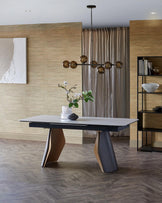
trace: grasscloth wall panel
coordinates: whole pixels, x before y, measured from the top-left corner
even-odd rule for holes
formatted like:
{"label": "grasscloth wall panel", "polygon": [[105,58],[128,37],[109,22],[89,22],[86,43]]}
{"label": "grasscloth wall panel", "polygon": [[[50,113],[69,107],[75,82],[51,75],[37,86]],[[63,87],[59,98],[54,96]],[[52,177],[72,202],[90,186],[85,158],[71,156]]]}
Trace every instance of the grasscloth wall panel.
{"label": "grasscloth wall panel", "polygon": [[[63,23],[61,24],[50,24],[28,25],[4,26],[0,26],[0,37],[2,38],[27,37],[27,64],[28,68],[27,72],[28,78],[28,84],[24,85],[12,84],[0,84],[0,93],[1,97],[0,102],[0,137],[6,138],[40,140],[45,140],[48,133],[48,130],[29,128],[27,123],[20,123],[18,119],[35,115],[46,114],[60,114],[61,110],[61,106],[67,104],[66,99],[65,92],[61,89],[57,87],[58,83],[62,83],[64,81],[68,81],[71,85],[78,84],[78,88],[77,91],[80,92],[82,87],[82,81],[81,66],[74,70],[62,68],[62,61],[66,59],[71,60],[79,60],[79,56],[81,55],[81,37],[82,23]],[[67,142],[82,143],[82,135],[81,131],[68,131],[65,132]],[[76,112],[81,116],[82,109],[81,102],[80,107]]]}
{"label": "grasscloth wall panel", "polygon": [[[130,96],[130,115],[133,119],[137,117],[137,56],[162,56],[162,20],[146,20],[142,21],[130,21]],[[137,124],[133,124],[131,127],[130,136],[130,146],[136,146],[137,140]],[[161,96],[152,96],[152,99],[150,96],[148,103],[148,108],[150,108],[161,105]],[[159,147],[160,145],[162,148],[162,133],[155,133],[154,141],[154,145]],[[156,122],[152,116],[150,121],[150,118],[146,119],[147,126],[156,126]],[[151,78],[153,82],[158,82],[161,86],[162,84],[162,78],[157,78],[155,79]],[[162,119],[159,119],[159,124],[161,124]],[[145,82],[150,82],[149,79]]]}

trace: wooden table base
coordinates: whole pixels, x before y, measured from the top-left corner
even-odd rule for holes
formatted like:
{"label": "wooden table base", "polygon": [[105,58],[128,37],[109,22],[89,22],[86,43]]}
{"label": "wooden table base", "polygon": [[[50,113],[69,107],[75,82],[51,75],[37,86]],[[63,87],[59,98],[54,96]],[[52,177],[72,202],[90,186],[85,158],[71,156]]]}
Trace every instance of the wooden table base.
{"label": "wooden table base", "polygon": [[65,144],[65,139],[64,134],[62,129],[55,129],[53,128],[49,130],[49,134],[47,138],[46,145],[42,161],[41,165],[42,167],[46,167],[47,164],[51,162],[56,162],[58,159],[60,155]]}
{"label": "wooden table base", "polygon": [[113,147],[109,133],[110,132],[99,132],[96,139],[94,151],[98,162],[100,167],[101,171],[105,173],[113,172],[117,170],[118,170],[118,168],[115,155],[113,148]]}
{"label": "wooden table base", "polygon": [[[97,136],[95,144],[94,151],[95,154],[100,167],[101,171],[105,173],[116,171],[118,169],[114,151],[113,148],[110,137],[109,132],[99,132]],[[65,139],[64,134],[62,129],[57,129],[51,128],[49,132],[49,134],[47,138],[46,145],[42,161],[41,165],[42,167],[46,167],[48,163],[57,161],[60,155],[65,144]]]}

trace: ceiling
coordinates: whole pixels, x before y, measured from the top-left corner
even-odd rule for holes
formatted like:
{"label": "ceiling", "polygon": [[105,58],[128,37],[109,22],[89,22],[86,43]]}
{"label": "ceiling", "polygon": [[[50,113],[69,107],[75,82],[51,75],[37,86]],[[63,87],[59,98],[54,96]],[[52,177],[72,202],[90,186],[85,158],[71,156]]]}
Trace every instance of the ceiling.
{"label": "ceiling", "polygon": [[[93,27],[108,27],[129,26],[129,21],[132,20],[162,19],[162,0],[92,0],[31,0],[0,0],[1,5],[0,8],[0,25],[30,24],[49,23],[77,22],[83,22],[83,28],[90,27],[90,10],[86,6],[90,4],[95,4],[96,8],[93,11]],[[155,14],[151,14],[151,12],[156,12]]]}

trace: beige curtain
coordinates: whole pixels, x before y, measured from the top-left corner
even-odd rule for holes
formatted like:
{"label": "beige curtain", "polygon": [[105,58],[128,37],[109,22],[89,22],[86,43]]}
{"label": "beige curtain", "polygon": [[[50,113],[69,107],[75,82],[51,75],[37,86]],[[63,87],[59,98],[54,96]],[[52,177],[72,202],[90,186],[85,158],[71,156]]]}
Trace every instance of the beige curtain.
{"label": "beige curtain", "polygon": [[[114,117],[118,117],[123,118],[129,117],[129,28],[122,27],[124,28],[114,28],[96,29],[92,31],[88,29],[83,30],[82,35],[82,54],[88,56],[89,62],[90,64],[93,54],[93,59],[99,63],[103,63],[109,61],[114,64],[116,61],[120,61],[124,64],[122,70],[113,66],[110,70],[106,69],[104,74],[100,74],[97,72],[97,68],[93,68],[89,66],[83,66],[83,90],[87,90],[91,89],[96,100],[92,103],[83,103],[83,116]],[[93,35],[93,53],[92,55],[91,39],[91,35]],[[121,133],[127,135],[129,131],[128,130]],[[92,134],[92,132],[88,132],[88,134]],[[86,136],[87,132],[86,133],[84,136]]]}

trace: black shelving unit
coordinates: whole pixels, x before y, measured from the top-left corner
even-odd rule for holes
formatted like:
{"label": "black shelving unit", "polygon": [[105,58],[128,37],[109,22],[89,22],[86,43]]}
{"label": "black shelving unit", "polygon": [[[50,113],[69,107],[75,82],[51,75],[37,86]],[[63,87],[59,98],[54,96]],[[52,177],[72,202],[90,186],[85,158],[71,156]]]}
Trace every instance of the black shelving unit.
{"label": "black shelving unit", "polygon": [[137,93],[146,94],[162,94],[162,92],[148,92],[142,91],[144,92],[139,92]]}
{"label": "black shelving unit", "polygon": [[[144,92],[139,92],[137,93],[144,94],[162,94],[162,92],[146,92],[142,91]],[[145,74],[145,76],[146,76],[146,75]]]}
{"label": "black shelving unit", "polygon": [[142,110],[137,112],[142,113],[150,113],[157,114],[161,114],[162,112],[155,111],[151,110],[144,110],[142,111]]}
{"label": "black shelving unit", "polygon": [[[162,94],[162,92],[147,92],[141,87],[140,92],[139,89],[139,79],[140,77],[141,85],[146,82],[146,77],[162,77],[162,74],[156,75],[139,75],[139,60],[144,59],[144,58],[149,60],[151,58],[157,59],[162,61],[162,56],[143,56],[141,57],[137,57],[137,114],[139,121],[138,120],[137,139],[137,150],[140,151],[150,152],[154,151],[158,152],[162,152],[162,148],[153,147],[152,144],[152,132],[162,132],[162,129],[156,128],[145,128],[143,125],[143,115],[146,114],[162,114],[162,112],[159,112],[151,110],[144,109],[144,102],[146,102],[144,96],[148,94],[152,95],[156,95],[154,94],[161,96]],[[141,131],[142,135],[142,145],[143,146],[139,147],[139,131]],[[151,132],[151,143],[148,143],[148,133],[150,134]],[[141,109],[139,109],[139,95],[141,95]],[[160,104],[158,105],[162,105],[162,104]],[[145,139],[145,143],[144,141]]]}

